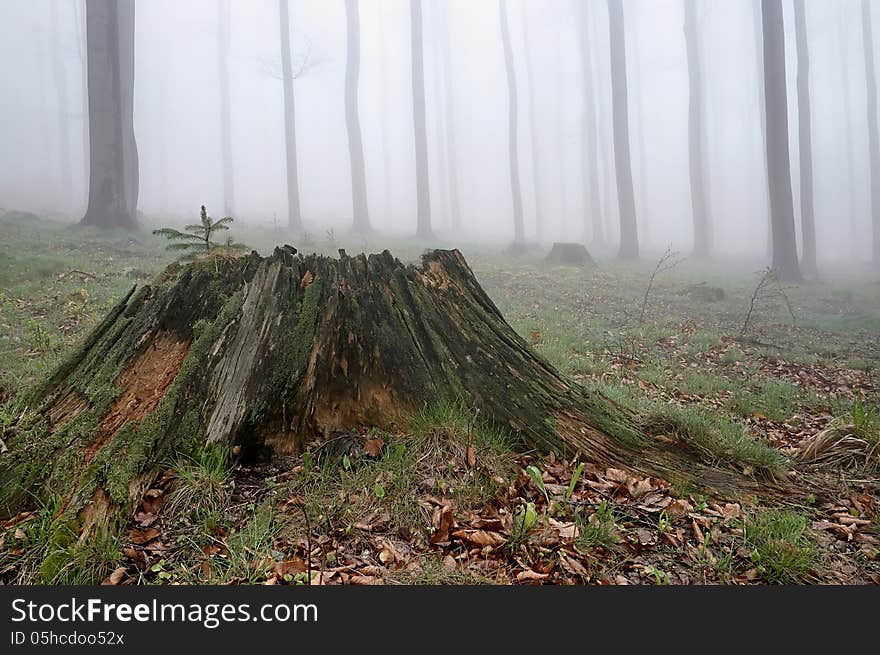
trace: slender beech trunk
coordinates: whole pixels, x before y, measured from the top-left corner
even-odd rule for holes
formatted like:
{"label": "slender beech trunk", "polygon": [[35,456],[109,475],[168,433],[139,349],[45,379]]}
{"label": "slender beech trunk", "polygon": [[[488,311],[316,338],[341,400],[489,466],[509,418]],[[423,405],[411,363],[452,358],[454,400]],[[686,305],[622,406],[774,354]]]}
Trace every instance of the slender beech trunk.
{"label": "slender beech trunk", "polygon": [[800,167],[800,185],[802,248],[801,266],[804,273],[812,277],[818,274],[814,200],[811,103],[810,96],[810,60],[807,36],[806,11],[804,0],[793,0],[796,39],[797,63],[798,144]]}
{"label": "slender beech trunk", "polygon": [[458,163],[455,119],[456,115],[454,86],[453,82],[448,10],[447,2],[439,2],[438,7],[440,16],[440,44],[444,84],[445,135],[447,154],[447,158],[450,212],[451,226],[457,235],[461,228],[461,213],[459,189]]}
{"label": "slender beech trunk", "polygon": [[845,12],[840,11],[838,39],[840,63],[840,71],[844,134],[846,154],[846,178],[847,203],[851,246],[856,250],[862,241],[858,236],[856,215],[857,209],[857,194],[854,179],[856,175],[853,121],[852,93],[850,69],[850,34]]}
{"label": "slender beech trunk", "polygon": [[604,242],[604,231],[602,221],[599,185],[599,171],[596,114],[596,93],[593,74],[593,60],[591,55],[590,20],[590,3],[583,2],[579,4],[581,12],[576,20],[579,27],[583,84],[583,122],[581,135],[584,161],[583,172],[583,187],[585,198],[584,231],[591,227],[593,244],[601,246]]}
{"label": "slender beech trunk", "polygon": [[68,118],[70,110],[68,96],[67,73],[63,53],[61,49],[60,27],[58,14],[60,6],[56,1],[50,4],[52,42],[50,46],[50,54],[52,65],[53,81],[56,93],[57,108],[56,112],[59,150],[58,154],[61,185],[60,189],[65,209],[70,205],[73,187],[73,181],[71,164],[70,123]]}
{"label": "slender beech trunk", "polygon": [[786,282],[794,282],[802,279],[798,262],[790,162],[784,29],[782,0],[762,0],[765,103],[767,130],[767,164],[769,179],[773,252],[772,265],[779,279]]}
{"label": "slender beech trunk", "polygon": [[351,176],[353,216],[353,229],[358,232],[368,232],[370,228],[362,136],[359,117],[358,92],[360,65],[360,24],[358,0],[345,0],[347,23],[347,52],[345,86],[346,123],[348,135]]}
{"label": "slender beech trunk", "polygon": [[217,43],[218,67],[220,98],[220,117],[221,159],[223,190],[224,216],[233,216],[235,208],[234,183],[234,169],[231,134],[231,105],[229,59],[229,44],[231,36],[230,21],[230,0],[220,0],[218,7],[218,20]]}
{"label": "slender beech trunk", "polygon": [[294,85],[294,73],[292,68],[291,55],[290,23],[289,0],[279,0],[280,47],[281,51],[283,99],[283,115],[285,142],[286,172],[286,180],[288,207],[288,226],[292,231],[299,232],[303,230],[299,189],[296,132],[296,115]]}
{"label": "slender beech trunk", "polygon": [[871,8],[869,0],[862,0],[862,20],[866,78],[867,88],[868,137],[870,169],[870,191],[873,234],[872,258],[875,267],[880,269],[880,128],[878,128],[877,103],[877,85],[874,52],[873,29]]}
{"label": "slender beech trunk", "polygon": [[417,237],[425,239],[433,238],[431,211],[426,124],[426,109],[424,75],[424,55],[422,15],[422,0],[410,0],[412,77],[413,111],[415,146],[417,201]]}
{"label": "slender beech trunk", "polygon": [[514,230],[514,245],[520,245],[524,244],[524,225],[522,199],[519,169],[518,138],[518,100],[517,85],[508,20],[507,0],[499,0],[499,10],[502,42],[506,72],[508,95],[508,133],[510,178],[513,208]]}
{"label": "slender beech trunk", "polygon": [[765,222],[767,235],[766,244],[766,253],[768,258],[772,258],[772,243],[773,235],[770,210],[769,174],[765,150],[767,141],[765,88],[763,83],[764,77],[764,48],[762,0],[752,0],[754,9],[753,14],[755,48],[756,78],[757,103],[760,128],[762,153],[761,158],[761,166],[763,173],[763,191],[766,213],[766,218]]}
{"label": "slender beech trunk", "polygon": [[138,193],[138,156],[133,123],[134,64],[134,26],[135,0],[88,0],[86,6],[88,66],[90,175],[88,207],[81,223],[102,228],[134,229],[138,227],[136,212]]}
{"label": "slender beech trunk", "polygon": [[612,112],[614,144],[614,151],[620,224],[620,239],[619,258],[624,259],[636,259],[639,255],[639,243],[630,151],[625,27],[623,0],[608,0],[611,58]]}
{"label": "slender beech trunk", "polygon": [[704,101],[704,83],[699,41],[699,26],[697,12],[697,0],[684,0],[685,22],[684,29],[688,64],[689,90],[688,138],[689,142],[689,168],[694,240],[693,251],[695,258],[707,258],[711,253],[712,248],[711,227],[711,219],[709,213],[709,204],[705,186],[704,121],[705,114]]}
{"label": "slender beech trunk", "polygon": [[543,189],[542,176],[542,169],[538,144],[537,92],[535,86],[535,64],[532,50],[527,12],[527,4],[523,2],[522,7],[523,40],[526,62],[528,93],[529,121],[531,148],[535,213],[535,236],[538,243],[542,242],[542,235],[545,224],[542,193]]}

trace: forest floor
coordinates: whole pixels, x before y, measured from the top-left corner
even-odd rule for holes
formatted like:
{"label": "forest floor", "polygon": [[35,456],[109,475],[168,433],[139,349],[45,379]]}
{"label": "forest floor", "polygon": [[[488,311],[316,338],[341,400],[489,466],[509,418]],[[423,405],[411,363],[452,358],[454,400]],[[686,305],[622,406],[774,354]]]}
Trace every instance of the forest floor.
{"label": "forest floor", "polygon": [[[880,279],[877,274],[834,273],[824,280],[785,288],[768,279],[745,326],[754,291],[762,277],[759,266],[729,263],[722,270],[687,261],[658,274],[644,302],[654,262],[626,265],[607,259],[594,268],[546,266],[537,251],[513,258],[484,248],[463,251],[481,283],[514,328],[565,375],[632,407],[657,435],[687,432],[690,440],[748,476],[766,472],[800,486],[804,495],[767,502],[755,497],[710,497],[681,480],[638,479],[624,472],[511,449],[508,436],[486,425],[466,407],[444,404],[424,409],[407,431],[396,435],[371,429],[351,433],[296,457],[245,464],[224,448],[206,449],[200,459],[171,461],[121,531],[83,545],[52,580],[41,579],[39,563],[50,547],[44,537],[52,516],[51,503],[0,524],[0,580],[7,582],[115,583],[400,584],[499,584],[880,583]],[[163,243],[147,233],[106,235],[9,213],[0,217],[0,431],[12,421],[15,395],[50,371],[132,285],[146,283],[172,260]],[[796,457],[808,440],[830,427],[850,436],[820,464],[801,463]],[[235,236],[263,251],[282,238],[270,229]],[[388,247],[403,259],[417,256],[414,244]],[[330,236],[310,248],[334,253],[339,245]],[[345,244],[351,254],[366,244]]]}

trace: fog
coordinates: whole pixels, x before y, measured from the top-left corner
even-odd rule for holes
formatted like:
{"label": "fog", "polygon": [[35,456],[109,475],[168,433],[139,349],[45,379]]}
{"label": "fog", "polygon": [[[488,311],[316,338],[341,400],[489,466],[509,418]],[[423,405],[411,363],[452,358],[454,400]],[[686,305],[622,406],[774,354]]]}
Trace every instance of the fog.
{"label": "fog", "polygon": [[[497,0],[424,0],[423,18],[431,206],[435,232],[444,240],[510,243],[513,233],[508,133],[508,98]],[[77,221],[87,204],[88,164],[83,0],[2,0],[0,16],[0,207]],[[223,208],[218,63],[219,0],[142,0],[136,4],[134,121],[140,172],[139,208],[149,225],[191,222],[202,203],[218,216]],[[535,240],[536,199],[543,207],[542,241],[591,241],[583,140],[585,106],[581,12],[576,0],[509,0],[508,7],[519,100],[519,156],[527,240]],[[807,0],[817,241],[820,260],[867,261],[871,256],[871,211],[867,106],[860,0]],[[761,255],[766,249],[768,211],[761,126],[760,64],[755,29],[755,3],[745,0],[698,0],[705,93],[706,176],[716,252]],[[693,239],[688,158],[688,77],[682,0],[625,0],[631,155],[642,250],[690,249]],[[294,82],[300,195],[306,229],[315,235],[347,229],[353,217],[345,107],[346,20],[343,0],[290,0],[294,68],[304,69]],[[361,0],[360,112],[371,223],[380,234],[412,235],[417,222],[410,50],[409,0]],[[246,225],[286,224],[285,151],[277,0],[232,0],[229,54],[235,220]],[[598,169],[586,173],[597,177],[603,225],[611,243],[619,236],[612,135],[609,26],[606,1],[590,1],[586,31],[595,89]],[[795,36],[791,0],[784,1],[793,198],[800,237]],[[445,14],[449,38],[454,125],[444,109],[441,44]],[[451,229],[449,184],[459,184],[462,230]],[[447,167],[446,127],[455,133],[458,165],[452,180]],[[533,63],[533,88],[528,86],[526,36]],[[535,143],[530,128],[530,93],[534,94]],[[533,166],[541,166],[541,188],[535,190]],[[872,3],[875,22],[880,16],[880,3]]]}

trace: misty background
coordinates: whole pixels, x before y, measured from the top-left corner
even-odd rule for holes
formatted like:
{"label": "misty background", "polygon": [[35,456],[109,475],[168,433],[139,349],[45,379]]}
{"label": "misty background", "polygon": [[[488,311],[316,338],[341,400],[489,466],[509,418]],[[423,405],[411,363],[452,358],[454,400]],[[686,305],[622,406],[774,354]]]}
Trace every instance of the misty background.
{"label": "misty background", "polygon": [[[597,177],[603,224],[612,243],[619,232],[612,136],[608,11],[606,1],[588,1],[587,42],[589,61],[584,58],[580,0],[510,0],[508,10],[519,94],[519,147],[527,239],[536,239],[535,199],[543,205],[542,241],[591,241],[584,219],[589,200],[583,173]],[[434,231],[445,240],[510,242],[513,235],[507,123],[508,93],[496,0],[424,0],[423,13],[430,185]],[[2,0],[0,12],[0,206],[76,221],[86,209],[88,185],[88,131],[85,95],[84,0]],[[218,56],[218,0],[152,0],[136,4],[134,123],[140,162],[139,208],[151,223],[193,222],[202,203],[217,217],[223,211]],[[726,254],[765,252],[767,235],[766,156],[762,139],[759,53],[753,0],[698,0],[705,87],[706,167],[716,250]],[[693,242],[688,162],[688,78],[682,0],[625,0],[631,152],[641,247],[660,251],[670,244],[687,251]],[[865,261],[871,257],[871,212],[865,76],[860,0],[807,0],[818,257]],[[291,0],[290,5],[293,66],[305,65],[294,83],[300,192],[305,228],[317,235],[351,226],[352,200],[344,99],[346,20],[343,0]],[[409,236],[416,228],[416,200],[408,0],[361,0],[360,112],[371,223],[379,231]],[[277,0],[231,0],[229,55],[235,220],[244,225],[286,224],[285,152]],[[791,154],[796,221],[799,217],[795,38],[790,0],[784,0]],[[595,89],[598,165],[592,172],[583,148],[585,63],[591,66]],[[451,234],[446,128],[455,132],[462,231]],[[442,43],[448,34],[454,124],[446,125]],[[535,140],[531,133],[529,93],[534,94]],[[534,162],[542,167],[541,188],[534,189]],[[871,3],[875,21],[880,15],[880,3]],[[532,58],[531,88],[526,54]]]}

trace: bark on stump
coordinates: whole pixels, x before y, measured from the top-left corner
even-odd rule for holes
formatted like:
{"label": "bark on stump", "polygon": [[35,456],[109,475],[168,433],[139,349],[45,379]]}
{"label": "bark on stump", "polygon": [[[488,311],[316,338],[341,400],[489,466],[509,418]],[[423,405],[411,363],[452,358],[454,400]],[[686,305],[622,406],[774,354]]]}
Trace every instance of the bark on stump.
{"label": "bark on stump", "polygon": [[508,428],[527,447],[580,455],[595,463],[658,476],[673,473],[705,486],[726,485],[739,477],[698,463],[678,446],[642,435],[631,412],[594,391],[569,383],[507,324],[458,251],[435,250],[424,255],[420,265],[405,266],[389,253],[334,259],[317,255],[299,255],[286,246],[265,259],[255,253],[238,259],[202,261],[183,268],[173,266],[153,285],[131,290],[65,363],[27,399],[30,409],[6,442],[10,452],[0,456],[0,514],[9,515],[52,493],[62,495],[65,514],[85,533],[90,526],[129,514],[169,458],[179,454],[195,455],[207,443],[239,444],[246,449],[268,446],[278,453],[295,453],[308,442],[339,429],[367,426],[404,430],[411,414],[442,399],[459,399],[478,409],[480,417]]}

